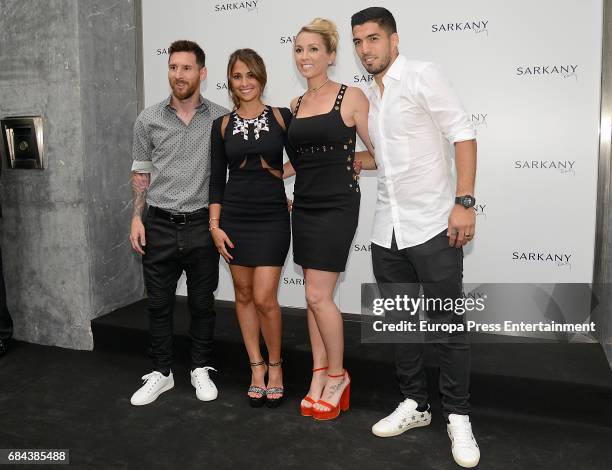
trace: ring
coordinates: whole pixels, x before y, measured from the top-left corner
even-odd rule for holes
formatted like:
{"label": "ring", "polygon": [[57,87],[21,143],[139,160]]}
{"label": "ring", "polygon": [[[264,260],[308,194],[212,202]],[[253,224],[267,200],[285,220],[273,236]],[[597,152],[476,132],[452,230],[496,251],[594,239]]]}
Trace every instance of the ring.
{"label": "ring", "polygon": [[471,234],[465,234],[465,237],[468,238],[472,238],[473,235]]}

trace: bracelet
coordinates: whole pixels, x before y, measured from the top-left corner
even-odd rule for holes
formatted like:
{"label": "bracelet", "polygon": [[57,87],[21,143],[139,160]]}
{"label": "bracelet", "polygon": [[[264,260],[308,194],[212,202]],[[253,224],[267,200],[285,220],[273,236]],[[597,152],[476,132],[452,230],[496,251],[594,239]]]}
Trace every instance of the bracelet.
{"label": "bracelet", "polygon": [[219,218],[210,218],[209,221],[209,225],[211,221],[215,220],[219,221]]}
{"label": "bracelet", "polygon": [[209,231],[211,232],[216,229],[218,229],[221,227],[217,226],[209,226]]}

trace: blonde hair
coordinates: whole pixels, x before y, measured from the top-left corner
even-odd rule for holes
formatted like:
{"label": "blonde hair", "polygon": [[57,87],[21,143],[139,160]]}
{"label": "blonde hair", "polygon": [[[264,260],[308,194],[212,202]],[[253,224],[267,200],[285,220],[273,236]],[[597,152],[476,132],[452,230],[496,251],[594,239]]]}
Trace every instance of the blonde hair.
{"label": "blonde hair", "polygon": [[298,33],[298,35],[303,32],[316,33],[321,36],[328,53],[333,53],[337,51],[339,40],[339,35],[335,24],[328,19],[317,17],[308,24],[303,26]]}

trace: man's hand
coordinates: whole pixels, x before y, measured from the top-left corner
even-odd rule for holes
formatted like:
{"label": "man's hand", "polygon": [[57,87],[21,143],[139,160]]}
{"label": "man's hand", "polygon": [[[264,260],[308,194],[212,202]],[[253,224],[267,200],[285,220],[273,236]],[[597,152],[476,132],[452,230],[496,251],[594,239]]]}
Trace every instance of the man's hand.
{"label": "man's hand", "polygon": [[460,205],[455,205],[449,217],[447,235],[449,238],[449,246],[459,248],[463,246],[473,239],[475,231],[475,221],[476,217],[475,212],[472,207],[467,209]]}
{"label": "man's hand", "polygon": [[359,151],[355,152],[355,156],[353,162],[353,169],[355,173],[359,174],[363,170],[376,170],[377,166],[376,161],[372,153],[368,151]]}
{"label": "man's hand", "polygon": [[144,226],[140,217],[135,216],[132,219],[130,235],[130,240],[133,250],[141,255],[145,255],[143,248],[146,244],[145,234],[145,230]]}

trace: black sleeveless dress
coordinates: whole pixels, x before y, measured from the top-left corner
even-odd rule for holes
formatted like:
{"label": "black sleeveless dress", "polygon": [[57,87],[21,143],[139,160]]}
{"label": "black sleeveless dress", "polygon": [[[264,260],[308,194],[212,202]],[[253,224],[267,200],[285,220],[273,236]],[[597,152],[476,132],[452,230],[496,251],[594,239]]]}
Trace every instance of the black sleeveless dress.
{"label": "black sleeveless dress", "polygon": [[[287,142],[286,133],[276,119],[271,108],[266,106],[261,115],[253,119],[242,119],[235,111],[231,113],[223,138],[221,132],[222,116],[213,122],[211,134],[211,155],[210,202],[222,204],[219,224],[234,244],[234,248],[227,251],[234,257],[229,263],[242,266],[283,266],[290,245],[290,220],[283,180],[271,173],[269,169],[283,171],[283,149]],[[289,108],[278,108],[287,127],[292,117]],[[229,168],[229,176],[226,183],[227,168]]]}
{"label": "black sleeveless dress", "polygon": [[355,150],[356,128],[346,126],[341,116],[340,109],[347,86],[342,84],[332,110],[325,114],[301,118],[296,117],[302,98],[298,99],[293,119],[289,127],[288,138],[293,151],[289,155],[296,174],[292,215],[293,250],[294,262],[303,267],[332,272],[344,272],[351,244],[357,227],[360,202],[360,192],[358,178],[353,169]]}

